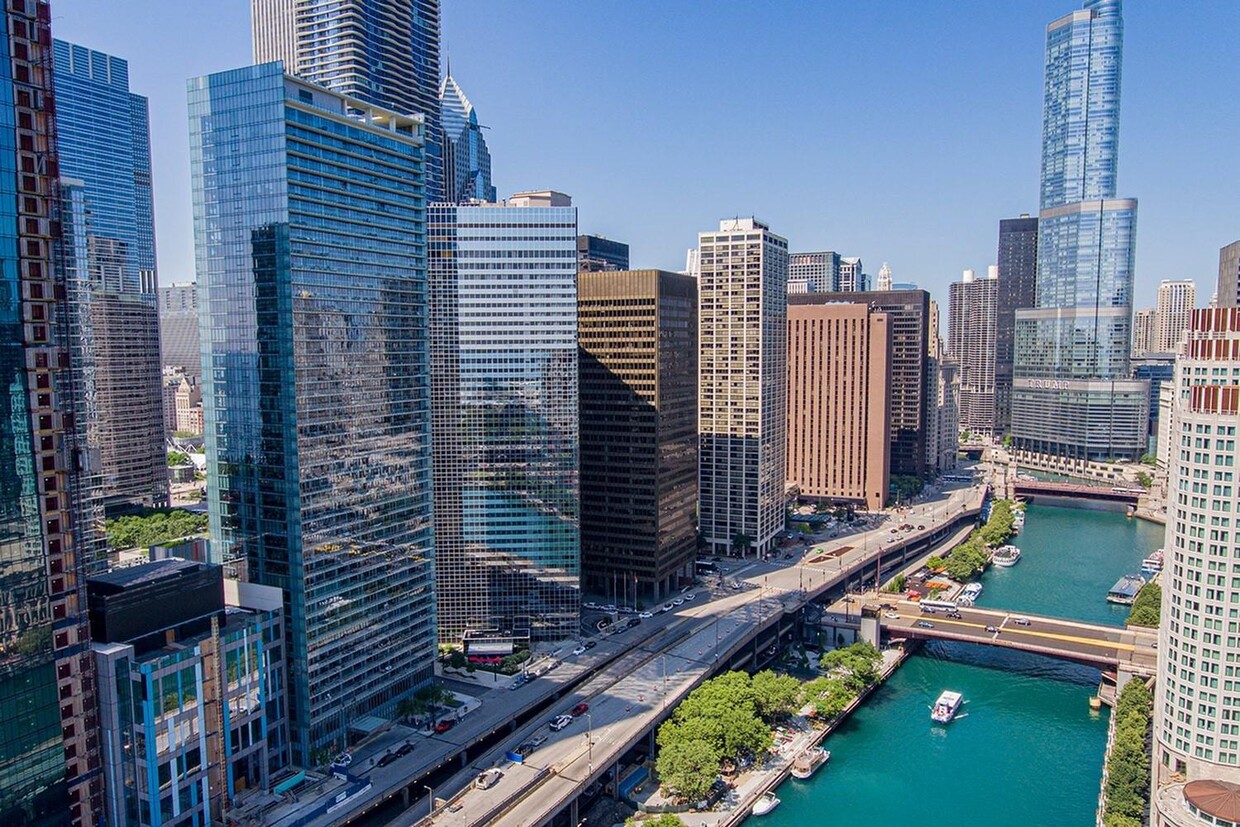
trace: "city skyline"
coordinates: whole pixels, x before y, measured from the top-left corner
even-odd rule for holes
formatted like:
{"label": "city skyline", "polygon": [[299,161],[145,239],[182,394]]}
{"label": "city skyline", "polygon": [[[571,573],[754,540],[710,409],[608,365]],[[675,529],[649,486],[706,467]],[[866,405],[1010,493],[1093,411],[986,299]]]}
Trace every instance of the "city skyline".
{"label": "city skyline", "polygon": [[[693,171],[695,159],[728,152],[727,138],[712,144],[711,134],[737,135],[714,121],[726,114],[684,105],[716,85],[723,69],[703,46],[683,42],[693,20],[661,19],[659,32],[600,52],[582,35],[605,10],[565,16],[549,6],[456,5],[443,9],[444,56],[483,114],[501,193],[549,183],[572,192],[582,211],[582,230],[629,241],[635,265],[679,269],[698,229],[726,214],[754,215],[783,229],[794,249],[848,249],[874,267],[888,260],[899,281],[915,281],[945,303],[948,283],[965,267],[983,265],[992,258],[997,218],[1036,212],[1041,73],[1041,28],[1073,5],[1049,1],[952,17],[910,14],[905,10],[776,10],[740,68],[765,67],[771,77],[747,75],[744,84],[782,83],[740,135],[773,148],[756,180],[705,177]],[[1127,12],[1122,189],[1143,199],[1134,303],[1149,306],[1161,278],[1192,278],[1204,284],[1217,269],[1217,249],[1235,239],[1238,213],[1224,186],[1240,164],[1226,149],[1224,136],[1240,125],[1240,113],[1192,103],[1204,77],[1226,88],[1238,70],[1208,50],[1166,48],[1240,12],[1221,3],[1170,16],[1134,4]],[[193,9],[131,1],[103,9],[68,0],[55,6],[54,34],[131,60],[132,88],[151,97],[162,281],[184,281],[192,271],[185,116],[180,92],[187,77],[250,62],[249,2],[226,0],[213,7],[217,29],[229,36],[165,48],[142,33],[188,25]],[[792,105],[805,108],[807,136],[818,118],[835,118],[845,108],[856,128],[824,145],[787,137],[774,114]],[[778,39],[821,24],[843,32],[831,57],[786,57]],[[506,61],[502,72],[491,57],[517,44],[556,46],[557,61]],[[597,118],[577,118],[575,96],[622,98],[635,104],[610,107]],[[955,36],[973,47],[956,55],[939,50],[936,33],[963,27]],[[739,35],[721,21],[704,21],[716,46]],[[654,129],[635,137],[615,123],[638,115]],[[563,64],[578,59],[615,71],[563,72]],[[807,200],[799,192],[849,191],[849,198]],[[639,194],[617,196],[615,188],[636,179],[648,186]],[[807,102],[825,89],[834,101],[819,114]],[[140,31],[124,24],[126,8],[148,22]],[[671,90],[643,82],[675,71]],[[932,59],[941,71],[918,74],[915,64]],[[614,20],[621,36],[643,18]],[[595,146],[608,163],[598,164],[579,147]],[[666,59],[661,50],[679,37],[678,56]],[[778,129],[782,138],[772,142],[766,130]]]}

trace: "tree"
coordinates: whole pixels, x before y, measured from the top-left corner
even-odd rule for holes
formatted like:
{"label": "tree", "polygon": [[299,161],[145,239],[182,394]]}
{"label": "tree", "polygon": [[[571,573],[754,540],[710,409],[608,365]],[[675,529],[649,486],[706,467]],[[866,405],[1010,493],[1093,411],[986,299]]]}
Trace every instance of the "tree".
{"label": "tree", "polygon": [[745,557],[752,546],[753,539],[742,532],[737,532],[732,539],[732,548],[740,557]]}
{"label": "tree", "polygon": [[801,694],[800,682],[788,675],[778,675],[768,669],[754,675],[751,680],[751,689],[758,714],[765,719],[769,720],[779,715],[790,714],[798,708],[798,700]]}
{"label": "tree", "polygon": [[1151,488],[1153,484],[1153,477],[1147,472],[1141,471],[1137,473],[1136,478],[1138,484],[1147,489]]}
{"label": "tree", "polygon": [[147,547],[200,534],[207,529],[208,515],[178,509],[155,509],[139,514],[130,515],[104,521],[110,548],[117,549]]}
{"label": "tree", "polygon": [[924,487],[924,482],[920,477],[913,475],[893,475],[890,479],[890,484],[894,493],[896,493],[902,500],[906,500],[921,493]]}
{"label": "tree", "polygon": [[1003,438],[1001,442],[1002,446],[1006,449],[1010,449],[1013,444],[1014,440],[1011,434],[1006,434]]}
{"label": "tree", "polygon": [[635,816],[631,816],[625,820],[625,827],[684,827],[683,821],[674,813],[664,813],[652,819],[640,820]]}
{"label": "tree", "polygon": [[721,756],[712,744],[698,739],[661,745],[655,767],[662,784],[670,791],[690,801],[697,801],[705,798],[717,778]]}
{"label": "tree", "polygon": [[190,458],[188,454],[180,451],[173,450],[167,452],[167,463],[168,467],[176,467],[186,465],[190,463]]}
{"label": "tree", "polygon": [[1157,458],[1154,454],[1146,453],[1140,456],[1139,463],[1153,467],[1157,465]]}
{"label": "tree", "polygon": [[937,556],[931,556],[927,561],[926,565],[929,570],[933,572],[937,572],[942,571],[945,565],[945,561],[944,558]]}
{"label": "tree", "polygon": [[1144,585],[1137,594],[1135,598],[1127,620],[1128,625],[1156,628],[1160,625],[1161,590],[1158,584],[1152,582]]}
{"label": "tree", "polygon": [[893,593],[897,593],[902,592],[907,581],[907,576],[903,573],[898,573],[889,583],[886,590]]}
{"label": "tree", "polygon": [[875,682],[879,674],[878,667],[882,659],[881,653],[871,644],[863,640],[848,647],[834,650],[825,654],[821,661],[822,668],[829,672],[836,673],[841,681],[847,688],[856,693]]}
{"label": "tree", "polygon": [[839,715],[856,696],[842,681],[836,678],[822,677],[816,679],[805,685],[804,690],[804,695],[806,702],[812,704],[816,716],[825,720],[830,720]]}

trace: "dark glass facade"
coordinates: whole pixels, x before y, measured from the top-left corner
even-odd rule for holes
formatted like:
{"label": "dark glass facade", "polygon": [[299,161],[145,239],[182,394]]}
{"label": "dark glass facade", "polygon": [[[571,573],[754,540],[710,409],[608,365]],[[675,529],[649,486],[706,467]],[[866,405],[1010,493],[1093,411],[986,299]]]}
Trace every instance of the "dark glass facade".
{"label": "dark glass facade", "polygon": [[295,762],[317,763],[344,740],[349,723],[373,711],[385,712],[430,680],[435,653],[428,321],[421,121],[371,107],[285,75],[278,62],[211,75],[189,81],[190,137],[211,534],[218,559],[244,579],[283,589],[290,664],[290,705]]}
{"label": "dark glass facade", "polygon": [[696,551],[697,449],[697,281],[689,276],[655,270],[580,273],[578,287],[578,327],[580,366],[581,510],[582,577],[585,588],[616,603],[661,599],[679,587],[683,578],[692,578]]}
{"label": "dark glass facade", "polygon": [[517,638],[560,640],[579,633],[580,531],[579,527],[576,212],[573,206],[490,206],[434,206],[429,211],[429,273],[431,278],[436,532],[439,633],[442,643],[459,643],[467,631],[491,630]]}
{"label": "dark glass facade", "polygon": [[1019,218],[1000,220],[997,257],[999,276],[996,319],[994,380],[995,386],[995,416],[994,433],[1000,437],[1005,436],[1011,428],[1011,402],[1015,336],[1015,310],[1034,307],[1036,302],[1037,235],[1038,218],[1023,216]]}
{"label": "dark glass facade", "polygon": [[440,100],[444,137],[443,150],[444,154],[445,202],[462,203],[473,200],[491,202],[496,201],[496,191],[491,178],[491,159],[474,107],[455,80],[449,74],[440,86]]}
{"label": "dark glass facade", "polygon": [[580,272],[593,272],[617,270],[629,270],[629,244],[593,235],[578,235],[577,245],[579,268]]}

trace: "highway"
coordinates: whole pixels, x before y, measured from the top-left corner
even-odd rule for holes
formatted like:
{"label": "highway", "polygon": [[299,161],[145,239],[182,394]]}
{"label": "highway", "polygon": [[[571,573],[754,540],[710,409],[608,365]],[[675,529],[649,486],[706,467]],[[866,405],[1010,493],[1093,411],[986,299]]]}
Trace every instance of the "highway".
{"label": "highway", "polygon": [[[477,759],[434,792],[447,802],[428,819],[428,800],[422,799],[399,816],[395,824],[456,825],[492,824],[510,826],[543,824],[572,801],[585,785],[599,778],[688,692],[712,673],[718,656],[738,649],[763,622],[853,578],[861,567],[890,550],[932,534],[952,518],[981,507],[981,488],[961,485],[938,496],[936,500],[887,517],[867,532],[821,541],[784,559],[753,563],[729,576],[745,584],[740,592],[720,587],[667,614],[657,614],[643,625],[610,638],[624,645],[626,636],[650,628],[646,640],[633,640],[626,656],[604,668],[554,705],[540,722],[529,724]],[[584,701],[590,709],[559,732],[551,732],[547,722]],[[504,753],[543,735],[547,739],[520,765],[507,760]],[[472,786],[480,772],[494,766],[503,771],[499,781],[485,791]],[[504,705],[506,692],[489,692],[483,705]],[[911,529],[891,532],[892,525],[913,525]]]}

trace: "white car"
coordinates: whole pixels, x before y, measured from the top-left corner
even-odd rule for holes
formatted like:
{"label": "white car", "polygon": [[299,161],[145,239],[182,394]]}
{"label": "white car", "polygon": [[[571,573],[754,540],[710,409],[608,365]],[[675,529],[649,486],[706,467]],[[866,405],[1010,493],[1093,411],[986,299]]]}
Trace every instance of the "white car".
{"label": "white car", "polygon": [[696,597],[696,593],[686,593],[683,598],[684,601],[693,601]]}
{"label": "white car", "polygon": [[552,731],[560,731],[572,723],[573,719],[570,715],[559,715],[550,722],[549,726]]}
{"label": "white car", "polygon": [[649,611],[643,611],[638,614],[639,618],[645,619],[649,619],[653,617],[653,613]]}
{"label": "white car", "polygon": [[585,653],[586,649],[585,645],[580,645],[572,650],[572,655],[577,656]]}
{"label": "white car", "polygon": [[672,601],[673,606],[681,606],[686,601],[682,598],[677,598]]}
{"label": "white car", "polygon": [[899,619],[900,615],[896,612],[888,611],[883,616],[889,619]]}
{"label": "white car", "polygon": [[583,607],[589,609],[599,609],[600,607],[598,603],[592,602],[584,602]]}
{"label": "white car", "polygon": [[665,604],[661,607],[660,612],[667,612],[673,609],[674,605],[670,602]]}

